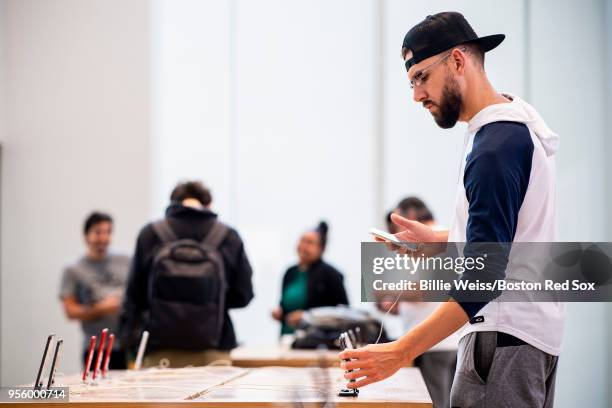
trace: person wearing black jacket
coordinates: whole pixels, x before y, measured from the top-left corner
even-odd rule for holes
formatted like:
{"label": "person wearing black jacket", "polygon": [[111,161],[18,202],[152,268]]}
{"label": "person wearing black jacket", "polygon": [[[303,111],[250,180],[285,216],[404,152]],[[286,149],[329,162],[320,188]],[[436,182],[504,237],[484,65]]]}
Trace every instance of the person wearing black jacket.
{"label": "person wearing black jacket", "polygon": [[[230,228],[218,247],[223,259],[227,286],[225,301],[225,310],[219,345],[216,350],[188,351],[167,349],[153,338],[149,340],[148,351],[143,366],[157,366],[161,359],[167,359],[172,367],[204,365],[216,360],[229,358],[229,350],[237,346],[236,337],[228,309],[246,307],[254,296],[252,284],[252,270],[241,239],[236,230]],[[126,344],[134,348],[143,329],[146,329],[146,317],[148,313],[148,286],[153,260],[162,244],[161,240],[155,232],[152,223],[148,223],[139,234],[128,280],[120,325],[120,334]],[[178,185],[171,194],[171,203],[166,211],[165,217],[175,235],[180,239],[191,239],[201,242],[217,219],[217,215],[209,209],[212,198],[209,190],[199,182],[186,182]]]}
{"label": "person wearing black jacket", "polygon": [[273,318],[281,322],[281,335],[293,333],[294,329],[298,325],[304,311],[312,308],[326,306],[348,305],[347,295],[344,287],[342,274],[332,266],[323,261],[322,256],[326,247],[328,226],[325,222],[321,222],[315,230],[304,233],[300,239],[297,250],[300,263],[289,268],[283,277],[281,300],[279,305],[272,313]]}

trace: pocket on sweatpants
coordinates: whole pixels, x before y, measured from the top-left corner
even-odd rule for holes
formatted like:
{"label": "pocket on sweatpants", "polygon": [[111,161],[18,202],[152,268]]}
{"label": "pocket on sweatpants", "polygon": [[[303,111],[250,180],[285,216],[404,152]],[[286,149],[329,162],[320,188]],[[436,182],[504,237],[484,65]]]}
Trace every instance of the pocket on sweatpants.
{"label": "pocket on sweatpants", "polygon": [[488,378],[490,377],[496,354],[497,332],[475,332],[474,335],[471,354],[472,358],[471,367],[472,365],[473,372],[481,382],[482,384],[486,384]]}
{"label": "pocket on sweatpants", "polygon": [[479,376],[474,367],[474,343],[476,332],[472,332],[467,334],[460,339],[457,358],[458,360],[457,370],[454,377],[460,381],[454,381],[453,388],[458,384],[455,383],[460,383],[462,387],[469,384],[474,385],[483,385],[485,381]]}

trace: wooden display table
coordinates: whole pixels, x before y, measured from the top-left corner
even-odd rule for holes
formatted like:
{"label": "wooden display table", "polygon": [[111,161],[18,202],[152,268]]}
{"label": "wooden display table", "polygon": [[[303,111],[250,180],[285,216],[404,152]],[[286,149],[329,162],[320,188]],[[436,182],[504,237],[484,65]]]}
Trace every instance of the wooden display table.
{"label": "wooden display table", "polygon": [[[358,397],[338,397],[337,392],[347,383],[340,368],[315,368],[269,367],[248,369],[228,366],[209,367],[174,369],[149,369],[137,371],[113,371],[110,379],[100,381],[95,385],[83,384],[78,375],[57,378],[57,386],[69,386],[70,402],[54,404],[48,406],[137,408],[150,407],[218,407],[265,408],[277,406],[300,406],[319,407],[326,402],[333,402],[339,407],[371,408],[394,407],[431,407],[431,400],[418,368],[404,368],[387,380],[362,388]],[[40,403],[7,404],[16,407],[41,407]]]}
{"label": "wooden display table", "polygon": [[339,366],[338,350],[299,350],[287,348],[279,345],[280,346],[243,346],[235,348],[231,351],[230,358],[233,366],[250,368],[255,367],[277,366],[286,367],[326,367]]}
{"label": "wooden display table", "polygon": [[[339,350],[303,350],[293,349],[280,345],[276,346],[243,346],[235,348],[231,352],[230,357],[233,366],[249,368],[256,367],[279,366],[284,367],[337,367],[340,363],[338,356]],[[409,363],[405,367],[412,367],[413,363]]]}

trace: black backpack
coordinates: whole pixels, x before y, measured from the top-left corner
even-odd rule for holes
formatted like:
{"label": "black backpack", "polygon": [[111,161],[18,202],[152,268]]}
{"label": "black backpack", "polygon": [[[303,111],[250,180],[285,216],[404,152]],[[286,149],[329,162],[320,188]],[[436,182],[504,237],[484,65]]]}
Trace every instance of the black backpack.
{"label": "black backpack", "polygon": [[218,347],[224,321],[226,288],[227,288],[223,259],[218,247],[227,235],[228,227],[217,221],[213,222],[212,227],[202,242],[191,239],[178,239],[166,219],[153,223],[153,228],[162,243],[153,260],[148,289],[149,313],[146,326],[150,334],[151,344],[159,348],[168,348],[188,350],[200,350]]}

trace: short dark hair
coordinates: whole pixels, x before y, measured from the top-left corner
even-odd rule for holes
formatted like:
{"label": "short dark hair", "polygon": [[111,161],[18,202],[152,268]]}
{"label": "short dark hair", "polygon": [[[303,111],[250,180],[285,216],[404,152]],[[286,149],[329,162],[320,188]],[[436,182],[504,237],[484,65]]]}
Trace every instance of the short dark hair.
{"label": "short dark hair", "polygon": [[212,200],[212,196],[210,191],[202,182],[198,181],[187,181],[178,184],[173,190],[169,199],[173,202],[177,202],[179,203],[186,199],[190,198],[197,199],[204,207],[210,204]]}
{"label": "short dark hair", "polygon": [[411,196],[403,199],[397,204],[397,209],[400,213],[400,215],[405,216],[410,212],[414,212],[415,216],[415,220],[419,222],[426,222],[435,221],[432,213],[423,201],[417,197]]}
{"label": "short dark hair", "polygon": [[466,43],[464,43],[463,46],[467,47],[469,51],[475,58],[481,68],[484,68],[485,57],[485,53],[482,48],[478,43],[470,42]]}
{"label": "short dark hair", "polygon": [[388,226],[393,225],[393,222],[391,217],[393,213],[393,210],[387,212],[385,217],[385,221],[387,225]]}
{"label": "short dark hair", "polygon": [[101,212],[94,211],[86,218],[83,229],[84,234],[87,234],[91,228],[98,224],[105,222],[113,223],[113,219],[109,214]]}
{"label": "short dark hair", "polygon": [[318,225],[315,230],[319,235],[320,237],[320,244],[323,251],[325,250],[327,244],[329,227],[326,221],[320,221]]}

